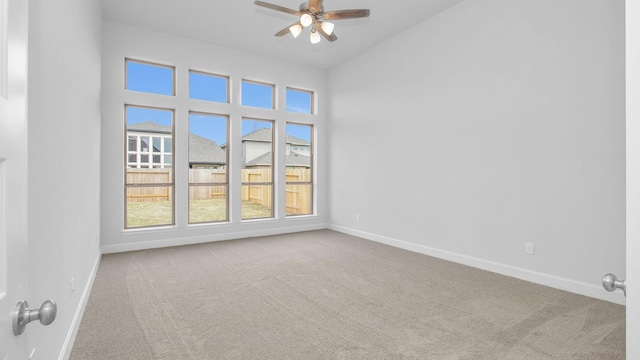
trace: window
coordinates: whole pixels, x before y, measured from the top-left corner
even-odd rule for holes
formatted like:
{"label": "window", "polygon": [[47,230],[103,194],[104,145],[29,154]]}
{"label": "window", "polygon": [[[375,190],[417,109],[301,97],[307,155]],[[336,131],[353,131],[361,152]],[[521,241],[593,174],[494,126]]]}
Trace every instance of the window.
{"label": "window", "polygon": [[191,99],[195,99],[218,102],[227,103],[229,102],[229,81],[228,77],[200,72],[192,70],[189,71],[189,96]]}
{"label": "window", "polygon": [[287,123],[286,128],[286,188],[285,203],[287,216],[302,215],[308,215],[313,213],[313,206],[312,202],[313,196],[313,164],[312,157],[313,151],[312,147],[313,129],[312,125],[307,125]]}
{"label": "window", "polygon": [[191,112],[189,116],[189,223],[202,223],[228,221],[228,132],[228,116],[199,113]]}
{"label": "window", "polygon": [[273,217],[273,194],[274,190],[273,177],[273,123],[269,121],[245,118],[242,121],[242,157],[243,161],[242,176],[242,220]]}
{"label": "window", "polygon": [[286,111],[293,112],[312,114],[313,112],[313,92],[295,89],[291,88],[286,88]]}
{"label": "window", "polygon": [[[133,124],[128,128],[127,135],[128,139],[127,158],[127,168],[170,168],[173,166],[172,145],[171,132],[159,133],[155,133],[153,137],[148,133],[140,130],[144,125]],[[134,110],[131,107],[129,111]]]}
{"label": "window", "polygon": [[170,225],[174,224],[174,188],[172,140],[174,110],[135,106],[125,106],[126,126],[126,162],[125,189],[126,197],[125,228],[131,228],[153,226]]}
{"label": "window", "polygon": [[272,109],[275,109],[275,100],[274,93],[275,85],[243,80],[242,83],[242,105],[249,106]]}
{"label": "window", "polygon": [[[233,225],[243,222],[314,214],[314,131],[314,99],[318,96],[312,91],[283,86],[283,95],[277,100],[275,83],[253,81],[240,78],[240,108],[229,105],[237,100],[231,98],[231,77],[197,70],[132,59],[125,59],[125,87],[122,91],[124,102],[124,144],[117,146],[123,150],[124,184],[124,229],[150,228],[175,225],[177,229],[187,226],[199,227],[203,224],[214,227]],[[176,93],[176,76],[185,75],[182,80],[189,82]],[[280,107],[281,112],[269,111]]]}
{"label": "window", "polygon": [[165,95],[175,95],[174,67],[127,59],[125,61],[126,64],[125,89],[130,90]]}

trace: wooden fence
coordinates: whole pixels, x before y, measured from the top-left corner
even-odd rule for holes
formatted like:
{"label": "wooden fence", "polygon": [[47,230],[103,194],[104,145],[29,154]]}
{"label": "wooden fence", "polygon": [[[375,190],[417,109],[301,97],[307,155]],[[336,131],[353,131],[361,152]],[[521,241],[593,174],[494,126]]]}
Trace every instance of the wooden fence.
{"label": "wooden fence", "polygon": [[[199,169],[189,169],[189,198],[193,200],[222,199],[227,197],[228,188],[224,185],[204,185],[208,184],[225,182],[225,170]],[[250,201],[271,208],[273,203],[272,194],[272,186],[258,184],[272,181],[272,169],[242,169],[242,178],[242,201]],[[310,184],[286,185],[286,215],[310,214],[312,211],[311,207],[312,191]],[[172,174],[171,169],[127,169],[127,184],[142,184],[171,183]],[[151,186],[127,187],[127,200],[132,202],[153,201],[162,201],[171,200],[172,196],[171,187],[166,186],[157,187]],[[286,169],[286,182],[310,182],[310,169]]]}
{"label": "wooden fence", "polygon": [[[261,205],[270,209],[272,208],[272,185],[242,185],[242,201],[250,201]],[[272,182],[272,169],[242,169],[242,180],[243,184],[250,183],[257,183]]]}
{"label": "wooden fence", "polygon": [[[311,204],[312,206],[312,188],[310,184],[295,184],[295,185],[286,185],[285,206],[287,215],[293,215],[312,214]],[[311,173],[309,169],[286,169],[286,182],[311,182]]]}
{"label": "wooden fence", "polygon": [[189,187],[189,198],[193,200],[224,199],[227,197],[227,186],[196,185],[198,184],[217,183],[226,183],[226,170],[198,169],[189,169],[189,183],[191,184]]}
{"label": "wooden fence", "polygon": [[[172,187],[168,186],[142,186],[140,187],[134,186],[132,187],[127,187],[127,202],[134,202],[157,201],[167,201],[172,199]],[[172,175],[171,169],[127,169],[126,177],[127,175],[126,183],[127,185],[138,184],[162,184],[171,183]]]}

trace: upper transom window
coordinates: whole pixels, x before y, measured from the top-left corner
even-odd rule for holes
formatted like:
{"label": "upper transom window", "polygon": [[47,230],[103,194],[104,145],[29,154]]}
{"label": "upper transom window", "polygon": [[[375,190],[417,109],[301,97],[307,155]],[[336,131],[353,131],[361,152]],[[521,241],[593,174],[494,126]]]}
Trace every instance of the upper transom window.
{"label": "upper transom window", "polygon": [[174,68],[169,66],[151,63],[128,59],[126,59],[126,78],[125,89],[137,91],[171,96],[175,95]]}
{"label": "upper transom window", "polygon": [[229,77],[190,70],[189,75],[189,96],[191,99],[195,99],[218,102],[227,103],[229,102]]}
{"label": "upper transom window", "polygon": [[291,88],[286,88],[286,111],[293,112],[312,114],[313,112],[313,92],[309,91],[295,89]]}
{"label": "upper transom window", "polygon": [[275,100],[274,93],[275,85],[251,81],[243,80],[242,83],[242,105],[249,106],[272,109],[275,109]]}

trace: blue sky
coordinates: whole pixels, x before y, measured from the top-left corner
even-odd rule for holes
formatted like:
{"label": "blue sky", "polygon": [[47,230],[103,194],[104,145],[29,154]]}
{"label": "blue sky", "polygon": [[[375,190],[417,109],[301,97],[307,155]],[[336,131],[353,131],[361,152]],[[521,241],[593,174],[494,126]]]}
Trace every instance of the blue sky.
{"label": "blue sky", "polygon": [[[127,65],[126,88],[131,90],[173,96],[173,68],[128,61]],[[189,94],[190,98],[208,101],[228,102],[228,78],[192,71],[189,75]],[[227,116],[221,116],[197,113],[191,113],[189,117],[189,123],[190,132],[212,140],[220,145],[226,143],[227,127]],[[242,104],[248,106],[272,108],[273,86],[254,82],[243,81],[242,88]],[[170,126],[172,122],[172,111],[158,109],[134,107],[130,105],[127,109],[126,119],[128,124],[133,124],[149,121],[166,126]],[[288,88],[286,92],[286,110],[292,112],[311,113],[311,92],[292,89]],[[310,126],[287,124],[287,134],[310,141]],[[242,119],[242,132],[243,136],[259,128],[272,126],[271,122]]]}

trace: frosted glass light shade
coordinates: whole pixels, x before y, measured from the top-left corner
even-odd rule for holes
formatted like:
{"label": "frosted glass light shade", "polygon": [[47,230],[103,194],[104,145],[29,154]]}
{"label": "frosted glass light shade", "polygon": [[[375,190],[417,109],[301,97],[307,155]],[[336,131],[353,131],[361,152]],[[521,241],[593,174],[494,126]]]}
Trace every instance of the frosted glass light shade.
{"label": "frosted glass light shade", "polygon": [[303,27],[299,24],[297,24],[290,27],[289,28],[290,31],[292,35],[296,38],[299,36],[303,29]]}
{"label": "frosted glass light shade", "polygon": [[326,22],[326,21],[321,23],[321,27],[324,32],[328,35],[331,35],[333,31],[334,27],[334,24],[330,22]]}
{"label": "frosted glass light shade", "polygon": [[321,40],[320,34],[314,29],[313,28],[310,35],[310,39],[311,43],[316,44],[320,42]]}
{"label": "frosted glass light shade", "polygon": [[312,24],[313,20],[312,16],[306,13],[300,17],[300,24],[301,22],[302,26],[307,27]]}

